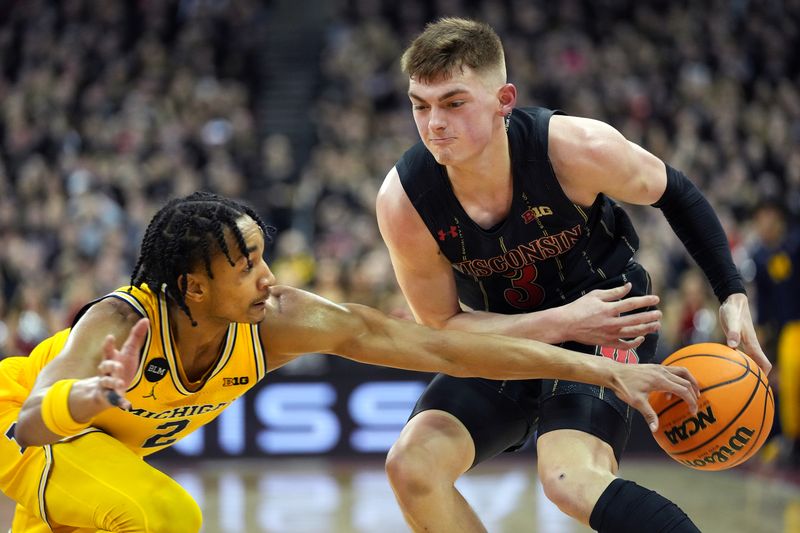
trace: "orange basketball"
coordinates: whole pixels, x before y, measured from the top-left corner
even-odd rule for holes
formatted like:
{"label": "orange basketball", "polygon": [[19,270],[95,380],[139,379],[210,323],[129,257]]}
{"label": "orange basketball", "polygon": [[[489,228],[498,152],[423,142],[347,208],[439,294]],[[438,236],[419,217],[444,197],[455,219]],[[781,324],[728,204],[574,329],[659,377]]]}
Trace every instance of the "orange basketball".
{"label": "orange basketball", "polygon": [[670,355],[662,364],[687,368],[697,380],[701,390],[697,415],[692,415],[685,401],[662,392],[651,393],[649,400],[659,418],[659,427],[654,436],[659,445],[670,457],[687,466],[702,470],[721,470],[740,465],[754,455],[763,444],[771,430],[774,413],[774,398],[765,376],[759,367],[744,353],[721,344],[701,343],[687,346]]}

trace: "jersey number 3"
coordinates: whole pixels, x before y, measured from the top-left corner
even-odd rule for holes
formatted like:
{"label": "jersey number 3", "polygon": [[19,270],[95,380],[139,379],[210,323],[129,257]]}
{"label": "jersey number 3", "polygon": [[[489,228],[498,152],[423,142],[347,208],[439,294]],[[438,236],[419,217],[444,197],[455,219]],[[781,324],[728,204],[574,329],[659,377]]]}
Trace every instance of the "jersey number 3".
{"label": "jersey number 3", "polygon": [[507,275],[510,279],[512,287],[504,290],[504,299],[512,306],[518,309],[529,309],[539,306],[544,299],[544,290],[541,285],[534,283],[538,276],[538,272],[535,265],[527,265],[519,270]]}

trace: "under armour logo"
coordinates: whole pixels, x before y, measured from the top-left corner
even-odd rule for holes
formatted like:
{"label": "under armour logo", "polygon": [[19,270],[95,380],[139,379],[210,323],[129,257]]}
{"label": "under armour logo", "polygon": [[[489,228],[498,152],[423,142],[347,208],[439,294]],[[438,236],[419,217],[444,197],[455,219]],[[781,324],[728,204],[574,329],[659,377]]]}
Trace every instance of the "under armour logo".
{"label": "under armour logo", "polygon": [[439,241],[444,241],[448,235],[453,238],[458,237],[457,226],[450,226],[448,233],[441,229],[437,233]]}

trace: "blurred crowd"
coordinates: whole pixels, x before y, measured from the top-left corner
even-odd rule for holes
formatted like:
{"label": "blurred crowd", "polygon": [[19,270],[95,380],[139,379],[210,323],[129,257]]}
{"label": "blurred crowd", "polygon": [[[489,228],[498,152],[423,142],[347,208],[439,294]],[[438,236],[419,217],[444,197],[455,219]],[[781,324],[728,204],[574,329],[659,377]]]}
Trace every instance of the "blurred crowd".
{"label": "blurred crowd", "polygon": [[[261,134],[257,115],[265,81],[259,62],[263,23],[272,3],[255,0],[62,0],[20,0],[0,6],[0,355],[25,353],[43,337],[66,325],[82,304],[127,282],[145,223],[165,199],[200,188],[246,199],[270,221],[270,210],[291,208],[291,217],[282,217],[268,259],[281,282],[309,288],[335,300],[365,302],[401,316],[409,316],[375,223],[374,201],[382,179],[402,153],[418,139],[406,94],[407,82],[398,66],[402,50],[427,21],[443,15],[470,16],[491,23],[505,43],[510,80],[519,88],[519,105],[539,105],[609,122],[629,138],[686,173],[705,191],[727,230],[737,263],[749,282],[757,278],[754,251],[761,241],[750,214],[766,199],[781,199],[791,229],[800,213],[800,8],[800,0],[683,2],[478,0],[339,0],[327,28],[316,95],[307,120],[317,139],[307,159],[296,162],[285,137]],[[663,353],[688,343],[720,339],[714,296],[656,208],[630,207],[641,238],[639,258],[651,272],[664,312]]]}
{"label": "blurred crowd", "polygon": [[203,188],[234,196],[245,196],[250,180],[259,177],[259,139],[252,110],[259,80],[249,76],[258,55],[257,43],[240,30],[246,24],[258,22],[253,14],[258,2],[137,2],[66,0],[62,1],[27,0],[4,3],[0,11],[0,355],[26,353],[41,339],[69,324],[74,313],[86,302],[125,283],[138,253],[138,245],[146,223],[165,199]]}

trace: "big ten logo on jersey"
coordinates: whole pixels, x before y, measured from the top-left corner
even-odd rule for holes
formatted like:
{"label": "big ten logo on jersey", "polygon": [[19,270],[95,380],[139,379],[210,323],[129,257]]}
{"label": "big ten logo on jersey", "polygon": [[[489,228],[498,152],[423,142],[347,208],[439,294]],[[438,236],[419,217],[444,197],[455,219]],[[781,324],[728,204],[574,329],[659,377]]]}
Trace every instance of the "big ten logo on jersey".
{"label": "big ten logo on jersey", "polygon": [[347,385],[337,382],[312,382],[258,383],[252,394],[244,395],[223,412],[213,424],[201,428],[176,443],[171,450],[187,456],[209,455],[237,456],[242,455],[280,454],[373,453],[385,453],[399,435],[425,385],[423,381],[370,381]]}
{"label": "big ten logo on jersey", "polygon": [[552,209],[548,206],[540,206],[536,207],[530,207],[522,213],[522,218],[525,224],[532,222],[538,218],[549,215],[552,215],[553,213]]}
{"label": "big ten logo on jersey", "polygon": [[223,377],[223,381],[222,386],[225,387],[243,385],[247,385],[249,382],[249,376],[240,376],[238,377]]}
{"label": "big ten logo on jersey", "polygon": [[621,349],[604,346],[596,346],[596,354],[613,360],[617,362],[631,364],[638,364],[639,360],[639,357],[634,349]]}

